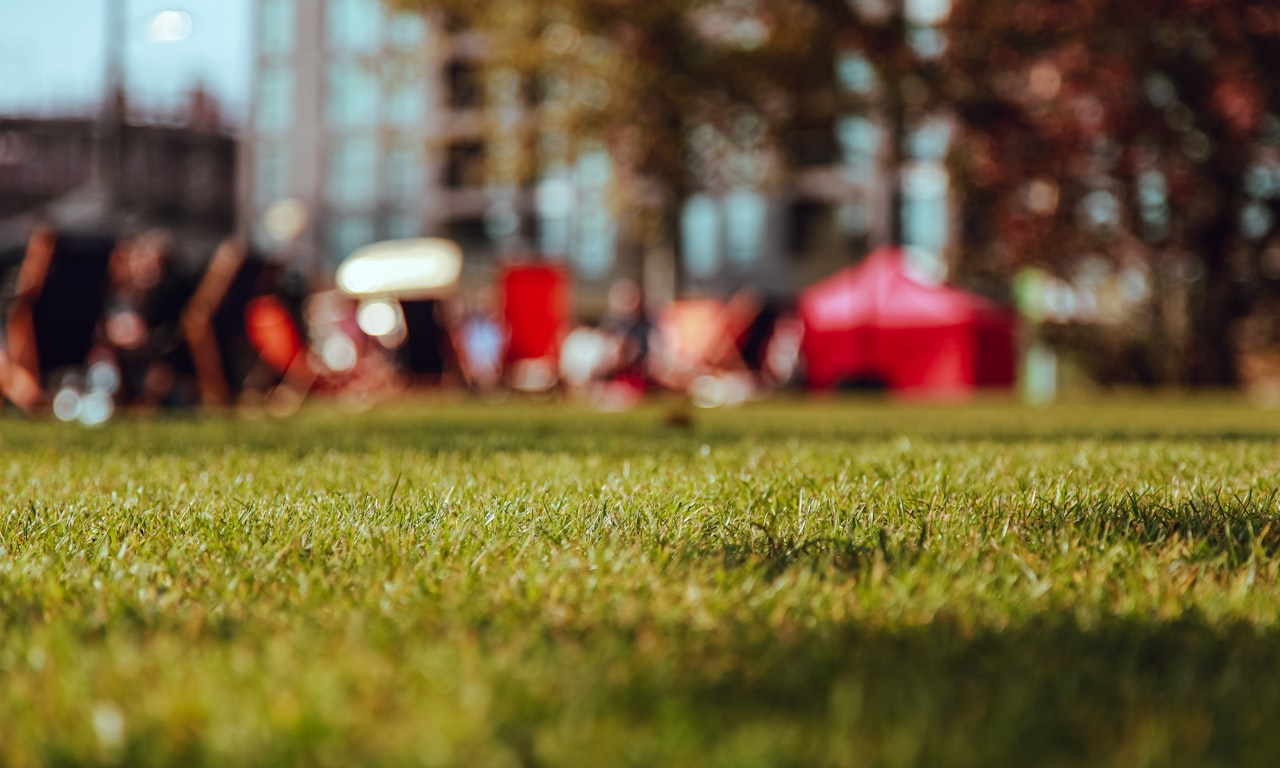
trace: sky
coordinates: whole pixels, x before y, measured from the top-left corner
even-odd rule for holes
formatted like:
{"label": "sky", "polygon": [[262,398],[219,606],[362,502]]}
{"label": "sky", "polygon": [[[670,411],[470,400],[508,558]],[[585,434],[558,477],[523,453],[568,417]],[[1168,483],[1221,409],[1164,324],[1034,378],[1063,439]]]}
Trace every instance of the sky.
{"label": "sky", "polygon": [[[125,81],[131,104],[147,110],[167,111],[186,103],[185,95],[199,83],[217,99],[232,123],[243,120],[247,107],[251,63],[250,18],[252,0],[118,0],[125,16]],[[102,103],[106,49],[106,13],[108,0],[0,0],[0,115],[93,115]],[[149,23],[163,10],[185,11],[192,20],[190,35],[178,42],[158,42],[148,36]]]}

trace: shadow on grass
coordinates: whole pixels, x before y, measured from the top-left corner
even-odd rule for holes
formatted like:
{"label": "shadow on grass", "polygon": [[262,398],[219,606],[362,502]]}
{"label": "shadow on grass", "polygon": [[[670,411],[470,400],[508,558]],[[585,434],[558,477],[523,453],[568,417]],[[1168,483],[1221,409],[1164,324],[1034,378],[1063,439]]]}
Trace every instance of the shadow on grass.
{"label": "shadow on grass", "polygon": [[[1265,493],[1206,493],[1175,503],[1151,494],[1127,494],[1107,500],[1067,505],[1061,508],[1037,507],[1008,518],[979,510],[968,520],[951,520],[942,524],[969,530],[993,546],[1001,546],[1010,535],[1022,546],[1052,556],[1063,544],[1093,549],[1119,547],[1131,551],[1177,549],[1177,558],[1192,562],[1213,562],[1230,569],[1268,561],[1280,555],[1280,514],[1277,510],[1278,490]],[[931,529],[927,511],[914,520],[900,521],[897,527],[877,527],[853,521],[848,531],[837,535],[800,535],[763,522],[723,523],[710,526],[699,541],[689,543],[685,555],[692,560],[710,556],[730,567],[760,567],[770,579],[794,567],[860,573],[879,563],[885,566],[910,566],[931,549]]]}
{"label": "shadow on grass", "polygon": [[860,573],[877,566],[908,566],[916,561],[924,549],[928,535],[927,525],[921,527],[919,536],[912,540],[880,528],[864,537],[846,536],[814,536],[804,537],[778,532],[759,522],[746,526],[729,525],[686,552],[687,559],[694,560],[711,556],[730,568],[757,568],[770,580],[795,567],[804,567],[823,572]]}
{"label": "shadow on grass", "polygon": [[[412,668],[363,690],[360,700],[305,704],[306,730],[271,725],[240,751],[212,751],[200,729],[178,738],[172,729],[131,730],[123,764],[309,764],[320,750],[335,762],[419,764],[382,751],[375,717],[403,722],[450,705],[451,688],[490,691],[483,727],[450,736],[485,741],[470,748],[507,751],[517,765],[658,765],[1123,766],[1272,766],[1280,745],[1280,631],[1240,621],[1215,621],[1194,612],[1169,621],[1140,616],[1104,616],[1087,621],[1057,610],[997,627],[964,616],[944,615],[920,625],[903,625],[886,616],[878,623],[778,623],[760,617],[722,618],[712,627],[641,617],[628,624],[585,621],[576,625],[508,620],[480,622],[464,636],[477,644],[484,664],[463,669],[432,668],[443,684],[422,688],[421,671]],[[199,663],[206,647],[238,642],[208,634],[192,644],[191,663]],[[336,666],[338,678],[362,675],[362,669]],[[376,713],[359,708],[387,700],[397,703]],[[248,645],[245,664],[266,664]],[[82,764],[85,755],[67,753],[66,761]]]}
{"label": "shadow on grass", "polygon": [[[685,627],[592,629],[577,640],[588,646],[642,644],[653,652],[636,660],[627,679],[586,688],[592,700],[563,706],[585,707],[596,718],[622,720],[640,742],[613,746],[644,749],[643,739],[687,740],[682,749],[689,754],[714,755],[727,743],[745,739],[762,749],[749,764],[985,765],[1272,765],[1280,747],[1280,663],[1280,633],[1241,622],[1214,623],[1194,613],[1172,621],[1111,616],[1085,625],[1066,613],[1049,613],[1004,629],[977,626],[959,617],[941,617],[926,625],[894,628],[851,625],[772,631],[755,623],[724,626],[703,637]],[[534,733],[564,711],[544,698],[547,692],[512,686],[502,692],[504,735],[513,745],[530,744]],[[770,754],[770,746],[786,746],[787,753]],[[610,745],[584,745],[608,753]]]}

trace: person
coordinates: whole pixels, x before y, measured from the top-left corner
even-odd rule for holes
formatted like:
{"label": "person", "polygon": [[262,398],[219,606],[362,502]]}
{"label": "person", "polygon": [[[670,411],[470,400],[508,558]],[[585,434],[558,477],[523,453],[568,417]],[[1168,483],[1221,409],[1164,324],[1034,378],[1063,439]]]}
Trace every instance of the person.
{"label": "person", "polygon": [[38,225],[32,230],[17,278],[6,321],[7,363],[2,383],[7,397],[24,411],[38,411],[50,401],[47,393],[65,376],[85,367],[90,351],[94,347],[96,331],[106,300],[111,259],[117,247],[116,239],[107,235],[60,232],[47,225]]}
{"label": "person", "polygon": [[646,389],[649,379],[650,336],[653,329],[645,311],[642,292],[636,281],[624,278],[614,283],[608,291],[608,310],[600,325],[600,329],[610,341],[612,348],[611,361],[605,374],[606,378],[640,391]]}
{"label": "person", "polygon": [[460,356],[454,346],[448,313],[450,308],[443,299],[426,298],[422,299],[402,299],[400,302],[407,336],[398,350],[399,364],[408,376],[411,383],[418,386],[434,387],[444,385],[458,369]]}
{"label": "person", "polygon": [[176,242],[167,231],[152,230],[115,249],[110,266],[110,284],[100,337],[119,370],[120,388],[118,399],[121,403],[146,407],[190,405],[194,403],[194,370],[181,328],[182,311],[194,290],[192,283],[177,271]]}
{"label": "person", "polygon": [[27,248],[26,240],[0,250],[0,404],[3,403],[10,388],[11,373],[13,366],[9,356],[7,325],[8,315],[15,296],[18,276]]}
{"label": "person", "polygon": [[486,295],[476,297],[464,317],[459,330],[460,342],[460,361],[465,380],[472,389],[482,394],[492,394],[500,387],[505,341],[500,325],[493,315],[492,302]]}
{"label": "person", "polygon": [[[265,390],[281,377],[282,372],[262,363],[264,354],[269,363],[283,363],[286,368],[295,359],[304,360],[296,324],[276,295],[280,280],[280,267],[252,250],[241,240],[233,237],[220,243],[181,316],[183,335],[189,347],[201,401],[208,406],[228,406],[252,391]],[[298,377],[309,382],[311,376],[299,371]]]}
{"label": "person", "polygon": [[746,288],[734,294],[726,304],[730,327],[736,353],[741,363],[754,379],[757,388],[774,384],[768,361],[769,349],[780,313],[777,305],[766,300],[754,289]]}

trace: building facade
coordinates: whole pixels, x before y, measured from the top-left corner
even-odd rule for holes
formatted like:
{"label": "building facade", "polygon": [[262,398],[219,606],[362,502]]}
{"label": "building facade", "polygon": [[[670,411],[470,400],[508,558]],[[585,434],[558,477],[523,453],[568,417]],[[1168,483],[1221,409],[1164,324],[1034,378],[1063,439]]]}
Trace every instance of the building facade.
{"label": "building facade", "polygon": [[[122,224],[132,229],[162,227],[176,232],[197,251],[211,250],[211,244],[235,231],[237,216],[237,141],[221,128],[215,115],[211,120],[169,124],[121,123],[112,141],[104,141],[104,122],[91,118],[0,118],[0,238],[23,239],[33,221],[40,218],[67,227],[116,229]],[[105,178],[102,172],[104,151],[113,153],[116,171]],[[193,259],[208,255],[195,252]]]}
{"label": "building facade", "polygon": [[[424,235],[449,237],[462,245],[470,274],[484,273],[505,252],[536,253],[569,263],[582,292],[599,296],[611,281],[622,275],[656,282],[649,256],[630,243],[608,203],[611,165],[605,153],[585,154],[569,166],[547,171],[526,188],[494,186],[483,170],[503,153],[483,121],[503,118],[506,98],[512,119],[519,119],[519,85],[482,80],[477,62],[482,49],[473,35],[449,33],[419,15],[390,11],[378,0],[258,0],[255,11],[255,87],[244,155],[241,218],[244,230],[264,249],[287,253],[296,267],[322,282],[353,249],[376,240]],[[721,295],[746,286],[784,297],[844,265],[889,236],[889,170],[885,168],[884,131],[878,120],[847,114],[800,126],[791,141],[788,179],[765,194],[750,185],[722,186],[691,197],[680,212],[679,235],[671,265],[682,291]],[[949,223],[945,174],[940,176],[946,133],[935,126],[911,141],[922,149],[904,168],[905,241],[940,251],[945,244]],[[874,75],[856,60],[836,62],[842,82],[851,90],[874,88]],[[285,227],[273,226],[282,205],[292,212]]]}

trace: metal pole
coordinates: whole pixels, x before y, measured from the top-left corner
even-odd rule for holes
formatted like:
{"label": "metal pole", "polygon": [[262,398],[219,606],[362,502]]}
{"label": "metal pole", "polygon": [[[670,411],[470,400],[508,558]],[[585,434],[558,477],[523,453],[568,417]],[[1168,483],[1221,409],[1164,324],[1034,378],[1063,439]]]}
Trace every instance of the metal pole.
{"label": "metal pole", "polygon": [[904,225],[904,213],[903,208],[905,200],[902,178],[905,156],[904,146],[906,130],[906,107],[902,84],[902,80],[907,68],[909,44],[907,40],[907,25],[903,0],[894,0],[889,24],[895,48],[894,64],[898,71],[892,73],[887,84],[887,106],[889,195],[890,212],[888,234],[889,246],[898,247],[903,245]]}
{"label": "metal pole", "polygon": [[123,131],[127,111],[124,66],[126,0],[104,0],[106,18],[104,103],[100,119],[98,154],[98,172],[104,210],[108,216],[113,215],[120,201],[119,187],[121,174],[121,163]]}

